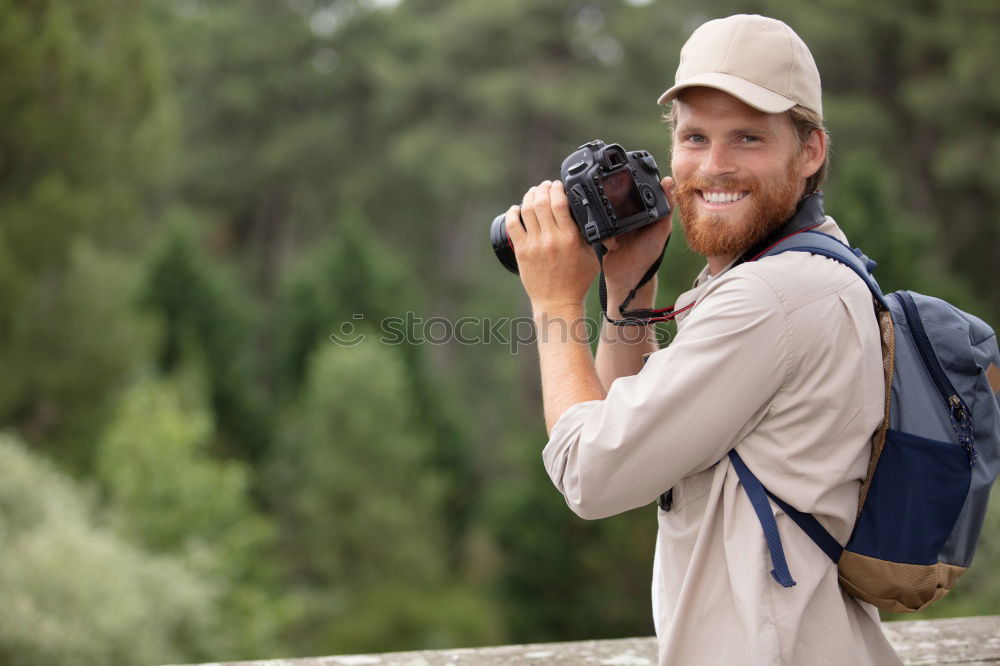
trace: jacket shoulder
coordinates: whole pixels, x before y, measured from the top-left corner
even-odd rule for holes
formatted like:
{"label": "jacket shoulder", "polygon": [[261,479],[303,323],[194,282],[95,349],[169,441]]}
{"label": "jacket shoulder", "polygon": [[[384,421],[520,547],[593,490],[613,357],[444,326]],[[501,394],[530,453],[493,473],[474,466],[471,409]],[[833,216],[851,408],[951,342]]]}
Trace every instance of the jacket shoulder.
{"label": "jacket shoulder", "polygon": [[771,286],[788,313],[814,301],[839,294],[848,298],[870,299],[870,292],[864,282],[847,266],[834,259],[801,251],[789,251],[780,254],[766,257],[734,267],[731,271],[735,279],[740,273],[760,279]]}

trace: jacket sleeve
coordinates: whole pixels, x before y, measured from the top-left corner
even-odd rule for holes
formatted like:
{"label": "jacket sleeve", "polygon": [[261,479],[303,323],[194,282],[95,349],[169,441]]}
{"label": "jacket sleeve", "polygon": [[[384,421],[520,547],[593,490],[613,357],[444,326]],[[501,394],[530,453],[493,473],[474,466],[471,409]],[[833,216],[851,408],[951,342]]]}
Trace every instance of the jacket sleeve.
{"label": "jacket sleeve", "polygon": [[604,400],[580,403],[567,410],[556,423],[542,455],[546,470],[572,510],[585,519],[597,519],[646,505],[686,476],[714,465],[760,421],[788,372],[786,316],[781,302],[772,287],[757,273],[735,270],[720,277],[707,288],[670,346],[653,353],[640,373],[615,380]]}

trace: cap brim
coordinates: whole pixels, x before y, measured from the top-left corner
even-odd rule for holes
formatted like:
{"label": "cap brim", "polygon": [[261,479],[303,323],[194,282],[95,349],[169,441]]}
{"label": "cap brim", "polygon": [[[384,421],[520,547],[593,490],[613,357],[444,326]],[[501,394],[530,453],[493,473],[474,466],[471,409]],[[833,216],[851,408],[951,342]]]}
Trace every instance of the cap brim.
{"label": "cap brim", "polygon": [[662,104],[674,100],[683,90],[694,87],[708,87],[728,93],[752,107],[766,113],[780,113],[788,110],[797,105],[796,101],[740,77],[722,73],[705,73],[691,77],[667,90],[659,98],[657,103]]}

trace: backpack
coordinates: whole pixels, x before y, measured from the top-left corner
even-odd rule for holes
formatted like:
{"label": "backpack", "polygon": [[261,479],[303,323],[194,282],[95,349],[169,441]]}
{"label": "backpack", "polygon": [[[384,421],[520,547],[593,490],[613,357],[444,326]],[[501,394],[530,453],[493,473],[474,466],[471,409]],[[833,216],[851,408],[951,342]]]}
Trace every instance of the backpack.
{"label": "backpack", "polygon": [[802,513],[766,490],[733,449],[728,455],[764,529],[776,581],[787,587],[795,584],[788,569],[768,496],[790,516],[837,565],[840,584],[850,594],[887,612],[917,612],[945,595],[971,563],[984,521],[990,489],[1000,469],[1000,356],[994,331],[981,320],[940,299],[904,290],[884,296],[871,273],[876,265],[857,249],[853,251],[834,237],[809,229],[788,236],[759,256],[769,256],[788,251],[800,251],[825,256],[847,265],[866,283],[872,293],[881,334],[886,397],[883,421],[872,437],[872,456],[861,488],[856,524],[847,545],[842,547],[811,514]]}

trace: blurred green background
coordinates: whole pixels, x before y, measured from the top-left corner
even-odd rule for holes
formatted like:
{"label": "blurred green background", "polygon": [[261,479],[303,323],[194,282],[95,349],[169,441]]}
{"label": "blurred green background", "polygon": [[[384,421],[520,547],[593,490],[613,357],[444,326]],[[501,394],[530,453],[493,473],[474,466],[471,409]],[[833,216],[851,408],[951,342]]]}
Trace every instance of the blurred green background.
{"label": "blurred green background", "polygon": [[[546,478],[539,455],[545,440],[534,349],[497,340],[476,344],[381,344],[378,323],[387,316],[512,318],[530,314],[519,283],[493,258],[488,223],[536,181],[555,176],[562,157],[585,140],[600,138],[651,150],[665,168],[669,141],[654,100],[671,83],[681,43],[704,19],[757,11],[788,21],[811,47],[822,73],[834,161],[826,205],[855,243],[879,261],[883,289],[907,287],[939,295],[1000,325],[996,267],[1000,262],[1000,82],[995,63],[1000,11],[997,0],[645,1],[581,0],[3,0],[0,4],[0,593],[0,663],[15,665],[165,663],[650,635],[649,584],[655,521],[652,506],[592,524],[575,518]],[[995,500],[975,566],[952,595],[929,612],[936,616],[1000,613],[1000,513]],[[661,269],[661,306],[687,286],[701,262],[677,239]],[[368,338],[354,347],[332,343],[346,322]]]}

